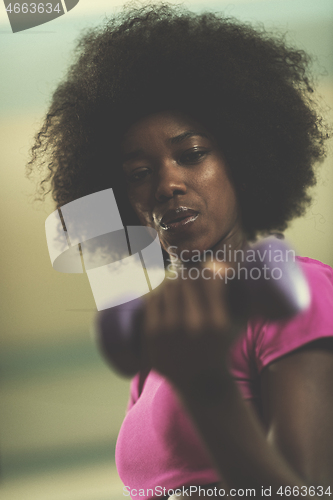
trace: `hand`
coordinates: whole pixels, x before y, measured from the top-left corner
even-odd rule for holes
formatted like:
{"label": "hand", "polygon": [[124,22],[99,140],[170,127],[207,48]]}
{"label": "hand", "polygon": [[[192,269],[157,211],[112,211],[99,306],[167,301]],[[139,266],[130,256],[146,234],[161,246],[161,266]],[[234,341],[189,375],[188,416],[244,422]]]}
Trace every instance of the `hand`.
{"label": "hand", "polygon": [[[172,280],[168,279],[157,289],[147,296],[143,315],[142,332],[142,354],[145,364],[151,366],[169,379],[177,387],[192,385],[195,381],[203,376],[216,373],[223,377],[227,376],[226,357],[231,344],[242,327],[231,318],[227,305],[226,294],[226,286],[223,279],[213,279],[213,273],[210,269],[205,271],[205,278],[200,274],[199,278],[194,280],[189,278]],[[225,272],[226,266],[219,263],[221,276]],[[207,279],[210,273],[212,279]]]}

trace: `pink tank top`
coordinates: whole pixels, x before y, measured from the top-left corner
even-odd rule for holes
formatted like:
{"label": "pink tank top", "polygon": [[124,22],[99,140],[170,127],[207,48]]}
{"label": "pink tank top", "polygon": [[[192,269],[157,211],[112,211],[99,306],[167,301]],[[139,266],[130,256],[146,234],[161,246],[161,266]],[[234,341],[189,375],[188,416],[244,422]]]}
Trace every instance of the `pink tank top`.
{"label": "pink tank top", "polygon": [[[132,380],[130,399],[127,412],[119,434],[116,449],[116,462],[119,475],[124,484],[124,495],[136,498],[146,498],[163,497],[163,492],[183,486],[211,484],[220,480],[197,434],[191,421],[184,411],[168,381],[155,371],[150,371],[146,378],[139,374]],[[260,374],[265,366],[292,351],[318,338],[333,336],[333,271],[329,266],[309,258],[297,257],[309,282],[311,293],[311,304],[308,310],[300,314],[291,320],[271,323],[262,320],[250,321],[245,332],[237,339],[230,353],[230,370],[239,388],[244,399],[252,401],[254,405],[260,408]]]}

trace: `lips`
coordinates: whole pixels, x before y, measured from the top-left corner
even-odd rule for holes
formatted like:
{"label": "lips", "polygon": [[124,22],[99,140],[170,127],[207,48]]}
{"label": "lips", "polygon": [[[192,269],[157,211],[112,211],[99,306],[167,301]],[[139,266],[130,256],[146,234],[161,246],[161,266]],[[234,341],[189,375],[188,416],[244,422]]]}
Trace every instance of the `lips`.
{"label": "lips", "polygon": [[178,207],[178,208],[167,211],[164,215],[160,221],[160,225],[164,230],[173,229],[183,226],[191,222],[195,221],[199,214],[200,213],[190,208],[184,207]]}

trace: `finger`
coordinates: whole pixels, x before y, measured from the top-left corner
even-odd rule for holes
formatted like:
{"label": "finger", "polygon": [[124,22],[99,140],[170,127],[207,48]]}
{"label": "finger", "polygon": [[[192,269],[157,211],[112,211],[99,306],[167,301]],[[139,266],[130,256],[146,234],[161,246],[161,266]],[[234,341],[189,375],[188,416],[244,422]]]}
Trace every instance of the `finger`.
{"label": "finger", "polygon": [[166,281],[163,287],[161,295],[163,315],[161,319],[161,323],[164,330],[170,334],[175,334],[180,328],[182,315],[183,305],[183,299],[181,289],[181,279],[174,280],[176,281],[166,280]]}
{"label": "finger", "polygon": [[162,307],[161,295],[160,291],[154,291],[145,296],[145,304],[143,313],[142,324],[143,333],[147,338],[155,336],[159,330]]}
{"label": "finger", "polygon": [[212,279],[203,283],[203,287],[207,300],[207,310],[213,324],[221,328],[225,328],[230,321],[227,301],[227,286],[225,279],[230,269],[225,265],[221,266],[219,262],[216,267],[212,269]]}
{"label": "finger", "polygon": [[201,292],[199,280],[188,280],[183,282],[181,286],[182,290],[183,318],[184,331],[185,330],[192,335],[199,335],[204,330],[207,325],[206,302],[205,298]]}
{"label": "finger", "polygon": [[[238,336],[240,332],[246,330],[247,322],[244,315],[240,315],[235,316],[235,309],[231,307],[230,297],[232,288],[235,284],[233,280],[237,280],[235,267],[233,265],[214,261],[213,263],[209,263],[209,269],[212,274],[212,288],[206,292],[210,299],[208,307],[212,320],[220,328],[224,329],[229,339],[233,340]],[[241,303],[238,308],[242,309],[243,305]],[[216,279],[220,275],[222,279]]]}

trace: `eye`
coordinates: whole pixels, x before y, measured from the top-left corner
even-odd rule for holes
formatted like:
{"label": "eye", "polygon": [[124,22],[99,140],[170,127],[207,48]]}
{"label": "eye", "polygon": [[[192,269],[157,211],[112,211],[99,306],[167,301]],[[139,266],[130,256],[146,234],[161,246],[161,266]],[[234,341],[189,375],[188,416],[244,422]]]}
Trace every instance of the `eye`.
{"label": "eye", "polygon": [[205,157],[208,153],[208,151],[204,150],[198,151],[200,150],[193,150],[191,151],[185,152],[185,153],[181,155],[180,159],[181,163],[186,163],[190,164],[197,163]]}
{"label": "eye", "polygon": [[139,182],[145,179],[149,173],[149,169],[145,169],[141,170],[136,170],[129,174],[128,178],[129,182],[134,183]]}

